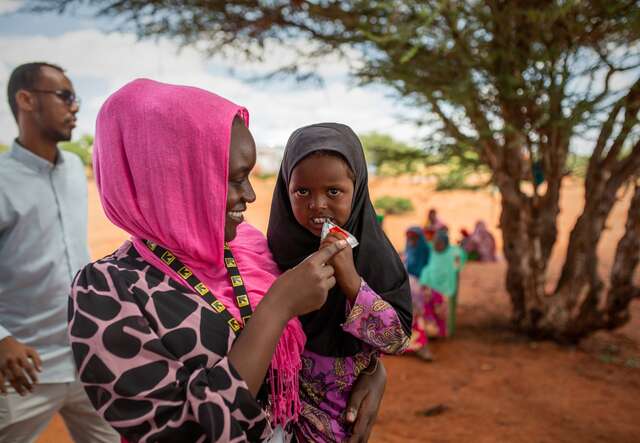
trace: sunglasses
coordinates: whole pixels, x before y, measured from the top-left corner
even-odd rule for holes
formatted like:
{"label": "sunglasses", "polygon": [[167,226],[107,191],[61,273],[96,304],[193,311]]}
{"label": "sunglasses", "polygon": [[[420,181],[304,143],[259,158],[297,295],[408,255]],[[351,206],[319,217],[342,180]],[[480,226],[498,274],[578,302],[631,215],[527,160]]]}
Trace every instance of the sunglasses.
{"label": "sunglasses", "polygon": [[31,89],[28,91],[39,93],[44,93],[53,94],[60,99],[65,102],[68,106],[72,106],[74,103],[79,107],[81,102],[80,98],[76,96],[74,92],[65,89],[61,90],[47,90]]}

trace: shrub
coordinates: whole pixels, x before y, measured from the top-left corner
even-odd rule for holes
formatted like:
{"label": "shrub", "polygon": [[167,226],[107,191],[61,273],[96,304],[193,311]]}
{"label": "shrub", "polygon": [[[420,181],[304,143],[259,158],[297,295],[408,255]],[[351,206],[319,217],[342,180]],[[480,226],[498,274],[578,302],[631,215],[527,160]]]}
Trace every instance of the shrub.
{"label": "shrub", "polygon": [[374,206],[380,211],[387,215],[390,214],[400,214],[412,211],[414,209],[412,204],[410,200],[405,198],[396,197],[390,196],[384,196],[379,198],[375,201]]}
{"label": "shrub", "polygon": [[481,186],[466,183],[467,175],[466,171],[459,169],[455,169],[450,171],[445,175],[439,175],[436,187],[436,191],[440,191],[460,189],[465,190],[474,190],[479,188]]}

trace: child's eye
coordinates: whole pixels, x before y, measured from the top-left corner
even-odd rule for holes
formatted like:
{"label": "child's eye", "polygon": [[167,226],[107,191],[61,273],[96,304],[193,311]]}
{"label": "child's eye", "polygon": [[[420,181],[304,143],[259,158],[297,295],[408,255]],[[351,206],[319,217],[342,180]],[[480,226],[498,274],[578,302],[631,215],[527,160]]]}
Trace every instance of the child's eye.
{"label": "child's eye", "polygon": [[295,196],[304,197],[308,196],[309,192],[308,190],[303,188],[300,188],[294,191]]}
{"label": "child's eye", "polygon": [[329,189],[328,193],[331,197],[335,197],[339,195],[341,192],[340,190],[335,188],[330,188],[332,189]]}

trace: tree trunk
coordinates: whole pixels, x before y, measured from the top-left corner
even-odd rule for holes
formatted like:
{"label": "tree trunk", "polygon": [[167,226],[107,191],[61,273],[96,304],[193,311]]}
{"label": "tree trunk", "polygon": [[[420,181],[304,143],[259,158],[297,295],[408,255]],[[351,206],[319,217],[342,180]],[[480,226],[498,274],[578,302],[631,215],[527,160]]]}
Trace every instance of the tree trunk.
{"label": "tree trunk", "polygon": [[597,200],[590,199],[571,234],[565,266],[555,291],[551,294],[544,293],[547,259],[542,252],[543,236],[537,227],[531,200],[523,200],[519,205],[512,200],[502,198],[503,209],[501,217],[505,256],[508,262],[507,287],[513,306],[513,320],[516,328],[535,338],[548,338],[563,342],[575,342],[599,329],[613,329],[626,323],[629,318],[629,304],[634,297],[640,297],[640,288],[634,285],[633,278],[640,259],[640,184],[636,184],[628,215],[624,234],[617,246],[608,293],[597,271],[598,260],[596,250],[607,217],[616,199],[605,191]]}
{"label": "tree trunk", "polygon": [[626,323],[629,319],[629,312],[628,307],[632,299],[640,297],[640,287],[634,285],[633,279],[635,271],[640,261],[640,181],[636,183],[629,211],[624,235],[618,244],[611,274],[610,286],[605,307],[605,325],[609,330],[618,327]]}
{"label": "tree trunk", "polygon": [[[546,177],[548,185],[546,195],[528,197],[519,191],[519,181],[512,179],[517,176],[507,157],[503,158],[495,177],[503,197],[503,211],[501,216],[505,253],[508,263],[507,286],[514,308],[514,322],[517,328],[535,337],[550,338],[562,342],[575,342],[599,329],[618,327],[629,319],[628,307],[632,299],[638,296],[640,289],[633,285],[633,276],[640,257],[640,191],[637,182],[628,214],[624,235],[617,247],[608,290],[598,273],[597,247],[620,188],[640,173],[640,141],[636,141],[627,155],[620,154],[632,129],[637,123],[640,106],[640,81],[638,81],[627,96],[622,98],[614,108],[604,125],[590,161],[585,182],[585,206],[570,235],[566,258],[558,284],[551,294],[545,294],[546,268],[557,232],[555,224],[559,208],[559,192],[563,173],[559,165],[564,165],[567,145],[560,143],[545,150],[546,164],[554,166]],[[624,118],[616,137],[612,136],[615,123],[622,114]]]}
{"label": "tree trunk", "polygon": [[512,149],[506,151],[499,164],[499,169],[494,175],[494,179],[501,192],[502,200],[502,210],[500,222],[503,238],[505,257],[508,263],[506,283],[507,290],[510,295],[513,308],[513,322],[517,328],[531,335],[538,335],[540,319],[544,316],[546,308],[545,278],[548,261],[557,235],[556,221],[559,210],[559,192],[554,191],[560,187],[561,175],[551,175],[548,179],[548,191],[542,199],[535,193],[530,197],[520,190],[522,173],[518,157],[512,153],[519,151]]}
{"label": "tree trunk", "polygon": [[500,224],[503,236],[505,258],[508,263],[506,282],[507,290],[511,298],[513,309],[513,321],[517,328],[531,334],[535,332],[538,319],[543,314],[544,292],[544,280],[539,279],[544,273],[539,274],[537,270],[545,267],[540,247],[540,238],[532,234],[533,221],[530,203],[524,197],[520,203],[505,198],[503,193]]}

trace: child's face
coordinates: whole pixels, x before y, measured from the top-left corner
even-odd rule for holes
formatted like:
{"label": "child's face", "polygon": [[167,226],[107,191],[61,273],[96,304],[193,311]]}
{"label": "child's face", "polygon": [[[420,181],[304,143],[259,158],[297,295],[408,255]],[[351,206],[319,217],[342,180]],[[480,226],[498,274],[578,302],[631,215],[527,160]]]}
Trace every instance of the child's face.
{"label": "child's face", "polygon": [[308,157],[299,162],[295,167],[292,173],[289,185],[289,196],[294,215],[297,222],[315,235],[320,236],[324,221],[328,219],[340,226],[344,225],[350,216],[354,187],[349,168],[345,161],[333,156],[323,155]]}

